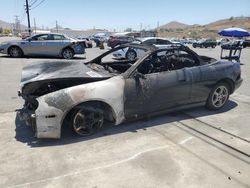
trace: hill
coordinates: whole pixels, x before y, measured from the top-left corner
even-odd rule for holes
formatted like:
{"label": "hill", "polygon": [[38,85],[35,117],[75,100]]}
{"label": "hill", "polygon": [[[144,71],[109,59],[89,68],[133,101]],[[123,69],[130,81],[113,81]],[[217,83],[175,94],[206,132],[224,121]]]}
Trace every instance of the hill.
{"label": "hill", "polygon": [[[13,23],[11,23],[0,20],[0,28],[6,29],[4,28],[8,29],[12,29],[13,27]],[[21,30],[23,30],[27,28],[27,26],[20,24]]]}
{"label": "hill", "polygon": [[222,37],[218,35],[217,32],[222,29],[232,27],[238,27],[243,28],[249,31],[250,31],[250,17],[231,17],[231,18],[219,20],[208,24],[202,25],[195,24],[193,25],[188,25],[183,23],[177,22],[171,22],[169,23],[156,28],[158,32],[158,35],[162,37],[176,37],[181,38],[185,37],[198,38],[218,38]]}
{"label": "hill", "polygon": [[188,27],[189,25],[179,22],[175,21],[171,21],[173,22],[170,22],[166,24],[159,27],[159,29],[183,29]]}
{"label": "hill", "polygon": [[205,25],[205,27],[206,27],[213,30],[220,30],[225,28],[234,27],[240,27],[246,29],[250,29],[250,17],[232,17],[228,19],[225,19],[213,22],[209,24]]}

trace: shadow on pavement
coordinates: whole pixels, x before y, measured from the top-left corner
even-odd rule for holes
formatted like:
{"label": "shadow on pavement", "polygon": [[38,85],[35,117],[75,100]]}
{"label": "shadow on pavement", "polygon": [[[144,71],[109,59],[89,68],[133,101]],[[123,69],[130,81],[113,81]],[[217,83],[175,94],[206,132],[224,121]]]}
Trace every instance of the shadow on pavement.
{"label": "shadow on pavement", "polygon": [[20,120],[17,112],[15,122],[16,126],[16,137],[15,135],[16,140],[27,144],[32,147],[38,147],[53,146],[70,144],[84,141],[93,139],[97,139],[101,137],[118,134],[126,132],[130,132],[137,133],[138,130],[142,130],[146,131],[148,127],[152,127],[168,123],[170,123],[187,119],[191,119],[201,117],[222,113],[229,111],[239,105],[233,101],[229,100],[222,110],[214,111],[210,111],[203,107],[194,108],[189,110],[185,110],[185,113],[188,113],[192,111],[192,116],[194,117],[188,116],[183,116],[183,112],[175,112],[164,115],[153,117],[149,119],[143,119],[131,122],[124,123],[118,126],[114,126],[108,125],[104,126],[98,133],[92,136],[86,137],[81,137],[74,135],[72,131],[69,128],[69,126],[64,126],[62,129],[62,139],[40,139],[34,138],[33,133],[31,127],[26,125],[24,121]]}

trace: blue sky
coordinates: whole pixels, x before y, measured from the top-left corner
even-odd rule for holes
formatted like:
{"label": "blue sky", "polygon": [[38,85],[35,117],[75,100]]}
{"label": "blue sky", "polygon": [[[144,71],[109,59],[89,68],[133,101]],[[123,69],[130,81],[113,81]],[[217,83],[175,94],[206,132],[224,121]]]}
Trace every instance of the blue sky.
{"label": "blue sky", "polygon": [[[44,1],[40,5],[30,11],[31,23],[33,26],[33,19],[36,19],[37,26],[46,28],[47,27],[54,27],[57,19],[59,25],[75,29],[105,28],[112,30],[121,31],[129,27],[135,29],[139,29],[142,23],[142,28],[149,29],[155,28],[157,25],[157,21],[161,25],[174,20],[189,24],[206,24],[219,19],[228,18],[232,16],[250,16],[250,0],[168,0],[69,0],[29,0],[31,3],[37,1],[33,6],[34,7],[42,1]],[[22,23],[23,24],[27,25],[26,15],[24,11],[24,6],[25,0],[1,0],[0,5],[0,20],[11,22],[14,22],[14,15],[18,15]]]}

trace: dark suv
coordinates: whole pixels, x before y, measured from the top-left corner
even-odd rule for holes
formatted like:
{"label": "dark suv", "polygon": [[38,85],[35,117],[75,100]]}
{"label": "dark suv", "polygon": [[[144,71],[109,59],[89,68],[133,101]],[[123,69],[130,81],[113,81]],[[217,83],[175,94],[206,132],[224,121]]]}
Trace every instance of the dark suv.
{"label": "dark suv", "polygon": [[116,46],[123,44],[130,43],[134,41],[134,38],[133,37],[125,36],[110,36],[109,40],[107,41],[107,45],[112,48],[114,48]]}
{"label": "dark suv", "polygon": [[203,39],[201,40],[197,41],[199,42],[195,42],[191,45],[195,48],[197,47],[204,48],[210,47],[215,48],[217,45],[217,41],[214,39]]}
{"label": "dark suv", "polygon": [[243,48],[250,47],[250,40],[249,39],[245,39],[247,40],[244,40],[242,44]]}

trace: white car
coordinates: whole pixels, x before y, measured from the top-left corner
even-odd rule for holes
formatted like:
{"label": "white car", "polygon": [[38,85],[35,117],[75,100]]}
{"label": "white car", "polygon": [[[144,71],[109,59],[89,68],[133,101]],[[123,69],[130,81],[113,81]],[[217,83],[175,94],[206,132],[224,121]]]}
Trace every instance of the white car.
{"label": "white car", "polygon": [[[145,53],[146,52],[140,49],[126,48],[117,51],[113,53],[113,56],[116,58],[123,59],[134,60],[134,59],[142,57]],[[137,39],[133,42],[132,43],[148,45],[153,45],[161,49],[162,48],[172,45],[173,43],[166,39],[157,37],[147,37],[145,38],[139,38]]]}

